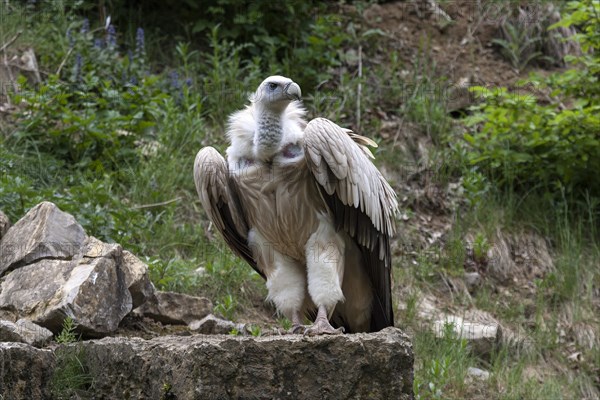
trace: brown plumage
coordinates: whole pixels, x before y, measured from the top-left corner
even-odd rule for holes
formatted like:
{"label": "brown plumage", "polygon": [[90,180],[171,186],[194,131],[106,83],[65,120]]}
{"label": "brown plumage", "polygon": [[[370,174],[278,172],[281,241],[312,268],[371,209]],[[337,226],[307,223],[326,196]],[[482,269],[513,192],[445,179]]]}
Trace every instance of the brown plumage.
{"label": "brown plumage", "polygon": [[[369,139],[355,134],[326,119],[318,118],[306,124],[303,111],[298,100],[301,88],[287,78],[276,76],[265,79],[253,96],[250,106],[230,116],[228,131],[231,144],[227,151],[227,162],[214,148],[206,147],[198,153],[194,167],[194,177],[199,196],[208,216],[235,253],[246,260],[267,282],[270,300],[274,302],[278,310],[292,320],[295,332],[304,331],[309,334],[340,333],[329,322],[348,331],[376,331],[393,324],[391,293],[391,271],[390,238],[395,232],[396,195],[369,158],[371,154],[366,146],[375,144]],[[315,324],[307,329],[301,325],[302,315],[316,317]]]}

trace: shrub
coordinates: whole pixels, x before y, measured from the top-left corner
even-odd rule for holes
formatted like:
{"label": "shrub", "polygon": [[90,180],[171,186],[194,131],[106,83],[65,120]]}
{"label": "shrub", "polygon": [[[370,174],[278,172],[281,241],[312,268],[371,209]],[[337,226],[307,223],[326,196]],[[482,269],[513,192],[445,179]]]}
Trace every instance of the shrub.
{"label": "shrub", "polygon": [[67,59],[65,66],[58,74],[50,75],[47,80],[36,87],[31,87],[22,76],[18,82],[23,89],[13,100],[21,106],[16,129],[9,138],[8,145],[19,145],[26,150],[51,154],[71,166],[99,172],[114,170],[126,163],[134,162],[140,155],[135,146],[140,140],[152,133],[151,129],[162,116],[162,104],[169,99],[161,90],[159,77],[146,75],[145,71],[143,31],[139,31],[136,49],[127,57],[122,57],[118,54],[114,29],[109,26],[103,38],[94,38],[94,34],[90,33],[88,24],[84,22],[77,34],[71,28],[67,33],[73,56]]}
{"label": "shrub", "polygon": [[[512,92],[504,88],[492,89],[477,87],[471,89],[482,98],[483,102],[473,108],[474,114],[465,120],[470,129],[464,136],[470,151],[467,157],[470,164],[480,166],[482,171],[505,187],[524,188],[539,187],[558,193],[563,190],[575,194],[586,191],[596,195],[600,195],[600,181],[595,178],[600,167],[600,130],[600,84],[598,77],[600,66],[598,51],[600,44],[600,20],[597,16],[600,9],[600,3],[596,0],[583,0],[569,3],[570,14],[553,27],[576,24],[582,32],[573,38],[580,43],[584,53],[580,56],[567,58],[573,68],[563,73],[556,73],[547,78],[533,76]],[[545,103],[539,102],[539,96]]]}

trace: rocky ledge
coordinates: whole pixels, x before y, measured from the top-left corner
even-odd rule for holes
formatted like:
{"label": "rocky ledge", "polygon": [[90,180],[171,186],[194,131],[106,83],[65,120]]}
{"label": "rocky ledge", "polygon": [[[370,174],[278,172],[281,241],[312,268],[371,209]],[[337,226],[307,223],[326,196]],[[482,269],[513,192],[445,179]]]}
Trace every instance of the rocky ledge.
{"label": "rocky ledge", "polygon": [[0,343],[0,392],[4,399],[86,398],[105,399],[316,399],[412,399],[413,355],[409,338],[397,328],[387,328],[377,333],[314,337],[295,335],[252,337],[239,337],[228,335],[163,336],[149,340],[138,338],[106,338],[59,346],[52,349],[39,349],[23,343]]}

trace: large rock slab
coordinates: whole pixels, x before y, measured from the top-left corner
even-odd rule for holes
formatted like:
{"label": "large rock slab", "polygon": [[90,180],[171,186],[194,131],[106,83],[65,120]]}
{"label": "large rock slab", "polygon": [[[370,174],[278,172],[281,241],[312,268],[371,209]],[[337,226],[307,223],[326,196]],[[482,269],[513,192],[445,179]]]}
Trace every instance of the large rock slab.
{"label": "large rock slab", "polygon": [[157,291],[152,299],[148,301],[136,310],[136,312],[162,323],[169,324],[188,324],[194,321],[202,319],[211,313],[213,307],[211,301],[205,298],[192,296],[180,293]]}
{"label": "large rock slab", "polygon": [[23,343],[0,343],[0,399],[26,399],[30,400],[45,399],[51,398],[49,381],[52,375],[52,366],[55,360],[53,353],[49,350],[42,350]]}
{"label": "large rock slab", "polygon": [[72,260],[43,259],[34,263],[17,269],[9,273],[0,285],[0,309],[15,313],[51,330],[54,334],[60,332],[65,317],[72,317],[79,332],[92,336],[101,336],[115,331],[123,317],[132,310],[131,296],[125,284],[124,274],[119,267],[122,257],[122,247],[117,244],[104,244],[91,237],[85,243],[80,253]]}
{"label": "large rock slab", "polygon": [[86,238],[85,232],[73,216],[60,210],[56,205],[50,202],[42,202],[34,207],[22,218],[10,228],[0,243],[0,277],[6,272],[37,261],[43,259],[53,259],[70,260],[78,253]]}
{"label": "large rock slab", "polygon": [[[98,398],[149,398],[208,399],[271,398],[316,399],[322,398],[337,399],[412,399],[413,361],[412,347],[406,335],[396,328],[387,328],[379,333],[313,337],[309,338],[298,335],[275,336],[254,338],[223,335],[214,336],[198,335],[186,337],[162,337],[150,340],[131,338],[110,338],[82,343],[87,368],[94,381],[94,391]],[[177,397],[166,397],[167,391]]]}
{"label": "large rock slab", "polygon": [[378,333],[312,337],[289,335],[252,338],[221,335],[166,336],[149,340],[137,338],[108,338],[59,346],[53,353],[26,345],[0,343],[0,391],[7,399],[49,399],[52,381],[60,374],[60,359],[68,359],[69,354],[76,355],[87,380],[93,382],[90,394],[99,399],[241,399],[321,399],[412,399],[413,365],[412,347],[406,335],[397,328],[388,328]]}

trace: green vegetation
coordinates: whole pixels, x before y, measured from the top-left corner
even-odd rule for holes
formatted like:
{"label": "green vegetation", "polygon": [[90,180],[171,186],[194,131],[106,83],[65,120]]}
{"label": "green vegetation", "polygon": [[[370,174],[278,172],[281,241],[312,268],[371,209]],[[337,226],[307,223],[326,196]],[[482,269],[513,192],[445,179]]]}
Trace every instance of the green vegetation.
{"label": "green vegetation", "polygon": [[68,317],[63,320],[63,327],[59,335],[55,339],[57,343],[62,344],[72,343],[77,341],[79,339],[75,333],[76,326],[72,318]]}
{"label": "green vegetation", "polygon": [[[79,349],[73,346],[59,348],[55,350],[54,355],[56,359],[50,382],[50,388],[53,398],[63,399],[88,397],[92,393],[93,378],[88,372],[85,362],[85,354],[83,349]],[[59,335],[55,339],[57,343],[65,345],[65,344],[74,343],[78,340],[74,332],[75,328],[72,318],[66,317],[63,323],[63,328]]]}
{"label": "green vegetation", "polygon": [[[25,72],[18,80],[19,92],[9,94],[10,112],[0,114],[0,208],[15,222],[41,200],[49,200],[76,217],[88,233],[108,242],[118,242],[148,263],[151,279],[158,288],[211,297],[217,314],[235,321],[254,314],[272,320],[272,310],[262,307],[266,292],[261,278],[231,253],[203,215],[191,177],[193,160],[199,148],[209,144],[225,150],[224,126],[229,113],[242,107],[248,93],[267,75],[277,73],[293,77],[302,86],[310,116],[325,116],[380,141],[376,161],[396,183],[408,183],[394,267],[394,304],[399,306],[398,325],[412,333],[416,359],[414,393],[419,399],[593,398],[598,389],[598,301],[600,245],[599,231],[600,187],[596,175],[600,167],[600,81],[600,6],[597,0],[574,1],[565,6],[559,26],[577,26],[581,54],[566,58],[566,71],[531,76],[514,88],[473,88],[481,100],[459,121],[448,116],[445,100],[447,78],[442,75],[429,39],[420,39],[416,55],[408,60],[380,29],[368,29],[357,14],[341,12],[336,4],[252,2],[246,13],[239,13],[234,1],[218,0],[199,8],[188,1],[174,11],[134,9],[123,1],[112,6],[112,25],[106,28],[93,4],[50,2],[2,5],[22,17],[0,25],[0,45],[22,32],[9,49],[34,48],[43,78],[38,84]],[[443,339],[436,338],[424,324],[419,310],[424,299],[434,297],[449,312],[475,308],[486,312],[526,339],[516,345],[508,340],[486,356],[477,355],[448,328]],[[91,388],[82,353],[70,358],[59,358],[51,389],[59,399],[78,395]],[[518,70],[536,65],[545,32],[513,29],[510,38],[498,43]],[[504,281],[495,278],[489,254],[503,245],[503,235],[512,237],[525,261]],[[535,262],[537,246],[523,238],[532,231],[548,245],[553,262],[542,270]],[[483,278],[477,290],[465,290],[464,272],[477,271]],[[476,367],[490,371],[490,380],[468,382],[467,368]],[[73,326],[67,321],[56,342],[74,342]],[[448,206],[440,206],[452,182],[458,198]],[[396,131],[384,132],[389,121],[400,121]],[[252,324],[251,335],[259,336],[266,327]],[[291,328],[290,320],[278,319],[278,327]],[[171,386],[165,383],[163,398],[171,397]]]}

